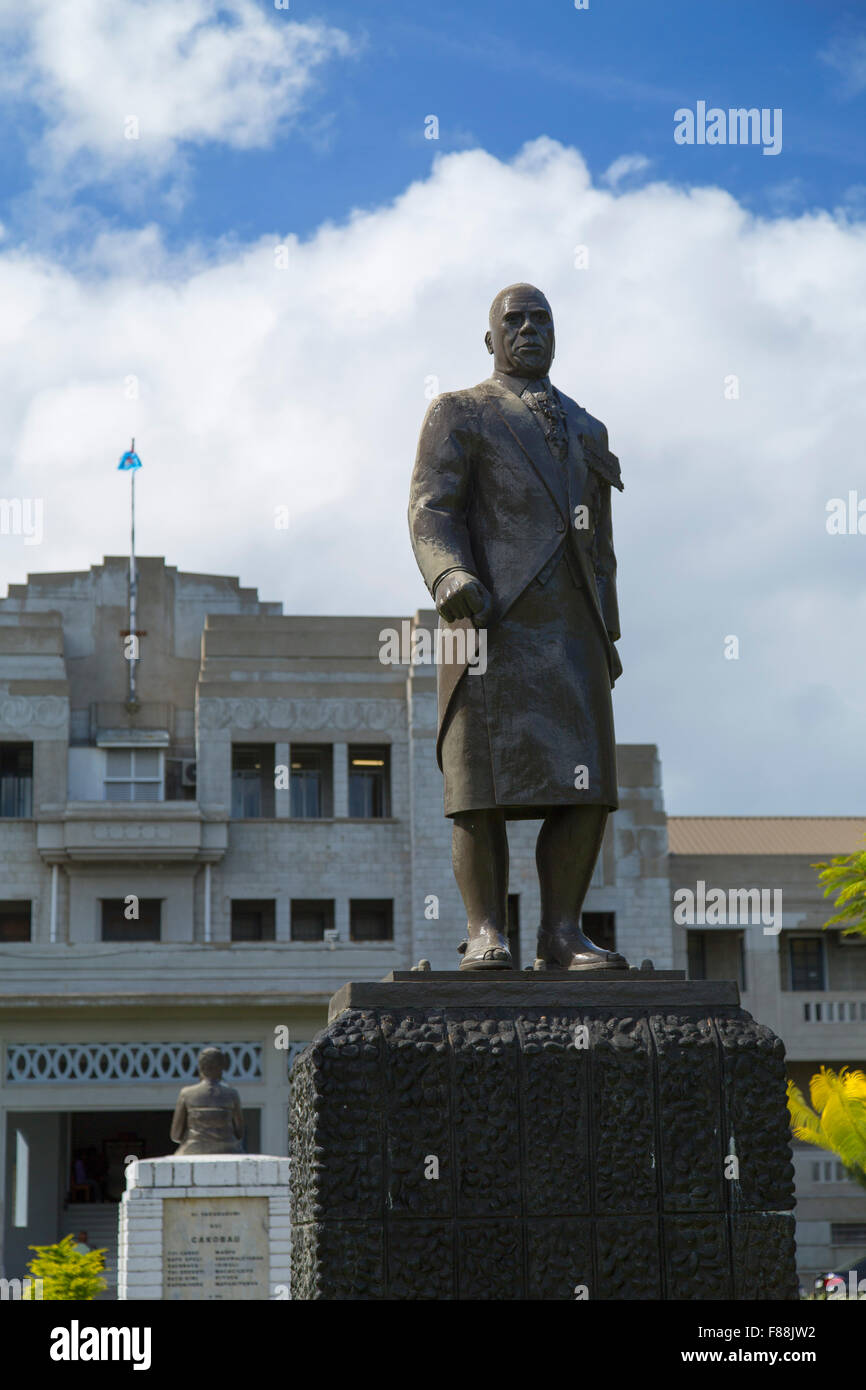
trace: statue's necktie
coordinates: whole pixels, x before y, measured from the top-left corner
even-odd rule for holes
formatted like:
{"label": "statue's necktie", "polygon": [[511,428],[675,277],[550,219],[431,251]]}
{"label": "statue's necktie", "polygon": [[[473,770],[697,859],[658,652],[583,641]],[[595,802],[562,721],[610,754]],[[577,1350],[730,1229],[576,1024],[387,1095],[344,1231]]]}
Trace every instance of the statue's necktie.
{"label": "statue's necktie", "polygon": [[550,448],[556,458],[561,461],[565,459],[568,449],[567,427],[559,401],[544,383],[532,383],[524,389],[522,398],[533,412],[541,425]]}

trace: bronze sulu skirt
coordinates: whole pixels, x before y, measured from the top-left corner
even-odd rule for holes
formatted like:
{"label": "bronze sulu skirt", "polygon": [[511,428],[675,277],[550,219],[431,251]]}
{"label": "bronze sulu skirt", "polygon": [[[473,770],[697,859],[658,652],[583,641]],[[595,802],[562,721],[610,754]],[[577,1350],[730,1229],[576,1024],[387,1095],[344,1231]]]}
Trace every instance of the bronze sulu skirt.
{"label": "bronze sulu skirt", "polygon": [[559,805],[599,805],[615,811],[618,804],[614,727],[607,651],[596,612],[564,553],[546,582],[536,578],[487,636],[487,666],[485,674],[465,673],[452,696],[441,741],[446,816],[478,809],[502,809],[509,819],[541,817]]}

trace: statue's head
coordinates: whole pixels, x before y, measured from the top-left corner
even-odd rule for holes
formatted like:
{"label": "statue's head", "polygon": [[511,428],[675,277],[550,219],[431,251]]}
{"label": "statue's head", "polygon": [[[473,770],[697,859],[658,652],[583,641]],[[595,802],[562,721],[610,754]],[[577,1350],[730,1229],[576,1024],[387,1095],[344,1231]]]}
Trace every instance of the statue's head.
{"label": "statue's head", "polygon": [[555,346],[553,318],[549,303],[542,292],[530,284],[514,284],[500,291],[493,300],[489,315],[489,329],[485,336],[486,349],[493,355],[496,370],[512,375],[538,379],[547,375],[554,356]]}
{"label": "statue's head", "polygon": [[201,1077],[208,1080],[219,1081],[228,1065],[228,1058],[225,1053],[215,1047],[205,1047],[200,1053],[198,1059],[198,1069]]}

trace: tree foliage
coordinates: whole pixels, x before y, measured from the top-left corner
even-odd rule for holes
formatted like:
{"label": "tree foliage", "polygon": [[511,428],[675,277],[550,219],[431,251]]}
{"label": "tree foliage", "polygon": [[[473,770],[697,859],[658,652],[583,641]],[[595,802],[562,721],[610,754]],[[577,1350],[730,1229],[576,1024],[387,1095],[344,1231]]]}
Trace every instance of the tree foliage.
{"label": "tree foliage", "polygon": [[836,915],[828,920],[825,926],[839,925],[848,933],[866,935],[866,848],[846,856],[838,856],[827,862],[816,863],[812,867],[820,870],[819,882],[824,886],[824,898],[835,896]]}
{"label": "tree foliage", "polygon": [[[76,1238],[70,1234],[54,1245],[28,1247],[36,1253],[28,1267],[31,1277],[42,1280],[42,1299],[47,1300],[92,1300],[108,1287],[102,1273],[104,1268],[106,1251],[102,1249],[84,1252],[76,1250]],[[33,1283],[24,1290],[24,1298],[34,1299],[35,1295]]]}
{"label": "tree foliage", "polygon": [[810,1082],[811,1108],[793,1080],[788,1083],[788,1105],[794,1138],[822,1148],[837,1155],[850,1175],[866,1188],[866,1073],[842,1067],[838,1073],[822,1065]]}

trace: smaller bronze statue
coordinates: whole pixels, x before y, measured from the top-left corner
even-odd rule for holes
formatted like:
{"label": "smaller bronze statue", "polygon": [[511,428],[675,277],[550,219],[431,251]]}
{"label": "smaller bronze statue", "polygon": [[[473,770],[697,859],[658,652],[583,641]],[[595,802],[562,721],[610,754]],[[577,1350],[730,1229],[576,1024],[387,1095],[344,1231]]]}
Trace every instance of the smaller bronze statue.
{"label": "smaller bronze statue", "polygon": [[243,1152],[244,1124],[239,1094],[236,1089],[223,1083],[221,1079],[230,1059],[217,1047],[206,1047],[200,1053],[198,1059],[199,1083],[182,1088],[178,1098],[171,1127],[171,1140],[179,1145],[174,1156],[201,1154],[233,1154]]}

